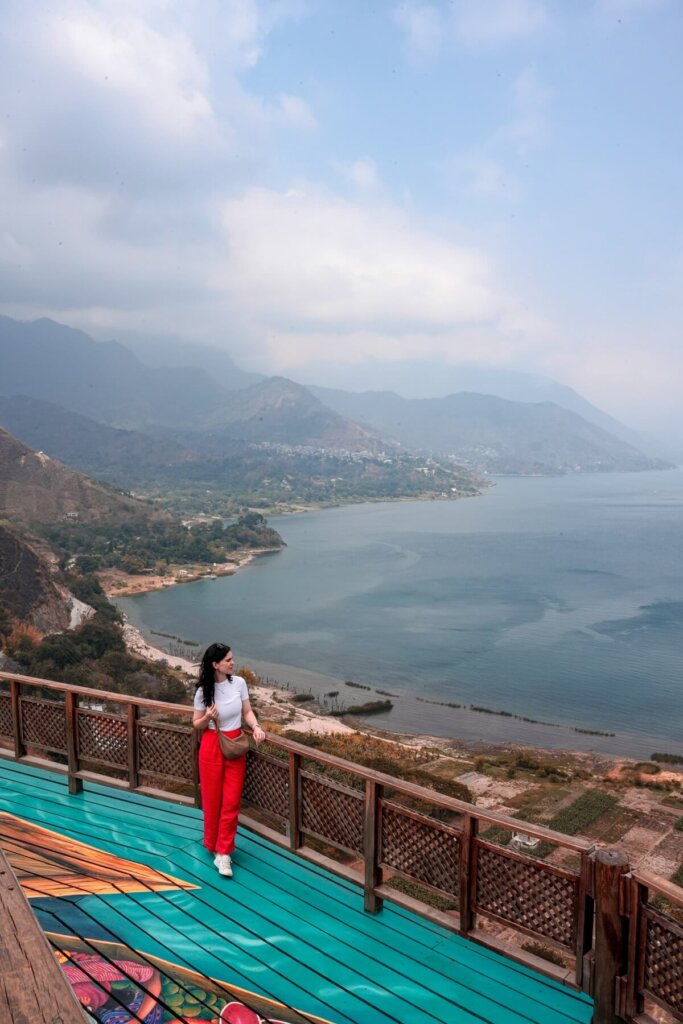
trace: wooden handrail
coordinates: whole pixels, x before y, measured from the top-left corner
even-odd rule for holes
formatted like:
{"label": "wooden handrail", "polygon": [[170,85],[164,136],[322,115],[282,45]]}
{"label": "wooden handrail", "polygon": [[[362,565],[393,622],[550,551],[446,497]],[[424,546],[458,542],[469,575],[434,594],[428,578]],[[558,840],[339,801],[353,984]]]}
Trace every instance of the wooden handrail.
{"label": "wooden handrail", "polygon": [[[491,810],[484,810],[472,804],[433,790],[360,765],[279,736],[267,735],[268,742],[288,753],[335,768],[362,779],[460,815],[475,815],[480,822],[498,826],[558,845],[575,852],[589,854],[594,845],[586,840],[566,835],[536,824],[528,823]],[[155,711],[190,715],[194,712],[191,706],[157,701],[32,677],[0,672],[0,680],[88,697],[103,702],[114,702]]]}
{"label": "wooden handrail", "polygon": [[633,867],[630,874],[634,881],[650,890],[655,890],[657,894],[665,897],[673,902],[683,906],[683,888],[674,883],[654,874]]}
{"label": "wooden handrail", "polygon": [[193,708],[188,705],[157,701],[144,698],[86,687],[34,677],[0,671],[0,679],[9,682],[15,681],[23,685],[29,685],[83,696],[110,703],[118,703],[133,704],[147,707],[151,710],[165,711],[174,713],[193,714]]}

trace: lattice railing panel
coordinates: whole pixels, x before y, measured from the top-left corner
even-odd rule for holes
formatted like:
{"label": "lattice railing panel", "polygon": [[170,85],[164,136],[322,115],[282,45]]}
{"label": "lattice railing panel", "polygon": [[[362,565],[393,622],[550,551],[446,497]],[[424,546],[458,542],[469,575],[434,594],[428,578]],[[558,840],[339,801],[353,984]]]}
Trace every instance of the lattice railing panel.
{"label": "lattice railing panel", "polygon": [[38,698],[20,697],[21,729],[23,743],[28,746],[37,746],[53,751],[66,752],[66,734],[65,707],[64,703]]}
{"label": "lattice railing panel", "polygon": [[190,730],[182,731],[158,725],[138,723],[138,769],[141,774],[151,774],[191,782],[193,777],[193,735]]}
{"label": "lattice railing panel", "polygon": [[311,832],[328,840],[333,844],[360,854],[363,850],[364,798],[352,790],[327,783],[320,779],[302,772],[300,776],[301,782],[301,824],[302,830]]}
{"label": "lattice railing panel", "polygon": [[243,796],[247,802],[284,820],[289,818],[289,777],[288,762],[269,757],[251,750],[247,757],[247,768]]}
{"label": "lattice railing panel", "polygon": [[382,808],[380,861],[383,865],[400,871],[420,881],[450,894],[457,894],[459,875],[459,838],[426,818],[417,818],[404,812],[396,806],[384,804]]}
{"label": "lattice railing panel", "polygon": [[127,739],[127,720],[105,713],[79,709],[77,713],[78,733],[78,748],[80,757],[85,760],[89,759],[123,767],[128,766]]}
{"label": "lattice railing panel", "polygon": [[11,699],[9,694],[5,693],[0,693],[0,733],[3,737],[12,738],[13,734],[13,726],[11,704]]}
{"label": "lattice railing panel", "polygon": [[679,1020],[683,1020],[683,928],[653,909],[648,907],[645,946],[645,964],[644,987],[653,996],[670,1008]]}
{"label": "lattice railing panel", "polygon": [[519,859],[477,843],[476,850],[476,910],[484,914],[490,914],[555,941],[571,949],[574,945],[579,881],[578,877],[567,877],[552,867],[530,858]]}

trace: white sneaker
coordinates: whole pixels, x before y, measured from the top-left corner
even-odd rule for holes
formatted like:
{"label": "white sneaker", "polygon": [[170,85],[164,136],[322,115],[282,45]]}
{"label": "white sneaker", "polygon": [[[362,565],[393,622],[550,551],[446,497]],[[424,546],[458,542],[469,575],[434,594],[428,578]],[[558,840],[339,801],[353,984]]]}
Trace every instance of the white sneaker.
{"label": "white sneaker", "polygon": [[233,874],[230,855],[216,853],[214,860],[214,864],[221,875],[232,878]]}

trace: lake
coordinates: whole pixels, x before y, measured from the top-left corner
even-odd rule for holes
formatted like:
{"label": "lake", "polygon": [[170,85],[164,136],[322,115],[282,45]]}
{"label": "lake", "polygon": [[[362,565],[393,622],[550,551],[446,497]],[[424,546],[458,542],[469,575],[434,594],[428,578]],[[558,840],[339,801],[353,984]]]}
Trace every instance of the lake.
{"label": "lake", "polygon": [[[203,646],[217,639],[233,645],[239,663],[318,694],[338,689],[346,705],[377,698],[376,688],[392,693],[393,710],[371,719],[379,727],[494,742],[514,741],[644,755],[656,750],[683,752],[683,574],[683,471],[536,478],[500,478],[480,497],[461,500],[369,504],[270,518],[289,546],[279,553],[262,557],[235,575],[117,600],[129,619],[161,647],[164,641],[150,630],[179,635]],[[542,725],[468,709],[471,704],[553,724]],[[346,679],[371,687],[370,692],[347,687]],[[466,709],[449,708],[426,700],[467,705]],[[594,731],[616,733],[614,737],[592,735]]]}

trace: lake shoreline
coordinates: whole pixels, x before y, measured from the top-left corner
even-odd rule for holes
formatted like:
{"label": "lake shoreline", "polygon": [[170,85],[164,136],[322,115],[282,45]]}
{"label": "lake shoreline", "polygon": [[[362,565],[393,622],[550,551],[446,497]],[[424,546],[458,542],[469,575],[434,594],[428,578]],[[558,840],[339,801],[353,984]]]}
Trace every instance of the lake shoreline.
{"label": "lake shoreline", "polygon": [[[433,747],[455,752],[462,756],[475,756],[479,754],[514,749],[529,749],[530,744],[491,744],[483,741],[468,743],[457,737],[447,737],[398,731],[387,728],[374,728],[365,720],[351,716],[338,717],[326,714],[318,709],[312,710],[300,705],[287,703],[287,712],[294,715],[286,724],[287,731],[326,734],[338,733],[343,734],[364,733],[407,747]],[[124,622],[123,632],[127,649],[134,654],[181,671],[193,678],[197,677],[199,668],[199,656],[196,662],[176,656],[149,642],[141,629]],[[299,691],[268,677],[261,680],[261,684],[251,688],[252,694],[259,703],[260,715],[266,720],[273,713],[276,721],[281,717],[284,699]],[[611,768],[625,760],[619,755],[608,756],[594,751],[559,748],[548,748],[547,752],[567,758],[594,759]],[[251,663],[237,667],[237,675],[241,669],[254,670]],[[532,747],[539,752],[545,751],[543,747]]]}
{"label": "lake shoreline", "polygon": [[257,558],[280,551],[280,547],[250,549],[236,554],[235,560],[223,563],[217,563],[211,566],[210,571],[205,571],[207,567],[193,565],[189,568],[185,565],[170,566],[167,574],[131,574],[116,568],[100,570],[96,574],[107,598],[114,601],[117,597],[132,596],[167,589],[174,586],[190,584],[226,576],[232,576],[249,565]]}
{"label": "lake shoreline", "polygon": [[[258,695],[271,708],[280,709],[285,695],[319,691],[314,696],[315,710],[288,704],[296,713],[289,726],[293,731],[342,732],[357,731],[386,738],[404,745],[446,747],[471,756],[487,752],[530,749],[549,752],[565,757],[593,758],[613,764],[646,759],[655,751],[667,751],[671,744],[666,741],[620,733],[605,735],[601,730],[591,734],[582,728],[561,723],[545,723],[529,721],[517,714],[448,703],[422,696],[413,698],[416,702],[440,706],[442,719],[450,713],[468,723],[467,730],[459,730],[455,722],[439,731],[412,729],[390,724],[391,712],[370,716],[332,716],[324,707],[324,697],[331,686],[338,690],[346,705],[353,705],[388,693],[382,687],[358,684],[302,669],[238,656],[238,667],[254,672],[263,684],[257,688]],[[161,662],[192,677],[198,674],[200,650],[196,661],[170,653],[147,638],[145,631],[125,620],[124,639],[129,650],[152,661]],[[489,717],[503,719],[506,725],[518,724],[512,736],[502,737],[499,730],[489,728]],[[393,700],[405,699],[405,695],[389,694]]]}
{"label": "lake shoreline", "polygon": [[[482,502],[431,502],[369,503],[279,518],[279,527],[287,544],[279,558],[223,583],[207,580],[202,588],[172,588],[168,595],[143,593],[147,583],[137,579],[139,601],[120,596],[130,622],[148,632],[185,636],[204,645],[219,636],[235,642],[238,661],[281,683],[321,697],[338,690],[346,706],[387,695],[394,707],[367,720],[368,727],[460,739],[468,743],[519,743],[541,748],[597,750],[608,755],[647,757],[654,751],[680,753],[682,741],[674,724],[681,717],[680,652],[683,641],[683,584],[670,571],[670,551],[682,541],[683,472],[545,480],[498,480]],[[365,695],[345,689],[349,678],[370,689]]]}

